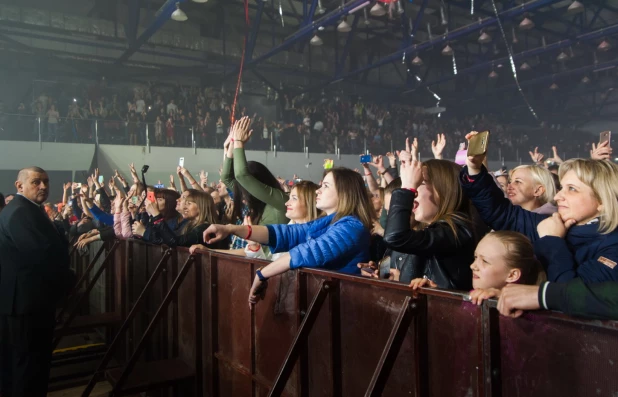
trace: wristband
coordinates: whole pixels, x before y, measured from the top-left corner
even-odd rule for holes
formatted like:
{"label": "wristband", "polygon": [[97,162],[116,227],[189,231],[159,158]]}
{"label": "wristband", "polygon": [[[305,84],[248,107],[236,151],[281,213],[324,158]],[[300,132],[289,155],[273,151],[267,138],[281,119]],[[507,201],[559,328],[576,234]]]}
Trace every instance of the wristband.
{"label": "wristband", "polygon": [[417,189],[411,188],[403,188],[401,189],[407,190],[413,192],[415,197],[419,196],[418,195],[418,193]]}
{"label": "wristband", "polygon": [[252,227],[249,225],[245,225],[247,226],[249,231],[248,235],[244,238],[244,240],[248,240],[251,237],[252,233]]}
{"label": "wristband", "polygon": [[256,273],[256,274],[258,278],[261,282],[264,282],[268,280],[268,278],[267,278],[262,274],[261,270],[257,270]]}

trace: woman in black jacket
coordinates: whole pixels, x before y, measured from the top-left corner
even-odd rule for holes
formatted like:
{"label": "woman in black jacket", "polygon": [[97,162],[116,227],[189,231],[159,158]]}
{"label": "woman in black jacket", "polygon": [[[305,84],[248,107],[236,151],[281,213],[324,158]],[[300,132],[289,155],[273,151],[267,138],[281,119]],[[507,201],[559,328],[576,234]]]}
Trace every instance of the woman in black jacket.
{"label": "woman in black jacket", "polygon": [[[472,278],[469,264],[473,262],[475,248],[480,236],[475,232],[471,214],[473,210],[469,200],[464,195],[458,182],[459,168],[456,164],[445,160],[429,160],[423,163],[413,160],[407,143],[407,150],[400,153],[402,188],[394,191],[390,200],[390,205],[384,239],[389,248],[395,251],[415,255],[410,264],[414,267],[414,274],[422,274],[423,278],[414,279],[410,285],[414,288],[426,286],[454,289],[470,290],[472,286]],[[411,229],[410,220],[412,213],[417,224]]]}

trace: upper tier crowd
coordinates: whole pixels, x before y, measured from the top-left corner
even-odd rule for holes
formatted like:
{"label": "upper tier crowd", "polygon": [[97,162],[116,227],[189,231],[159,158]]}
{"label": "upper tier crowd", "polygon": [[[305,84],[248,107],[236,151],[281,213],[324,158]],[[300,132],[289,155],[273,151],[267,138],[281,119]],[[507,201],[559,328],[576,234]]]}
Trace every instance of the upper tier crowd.
{"label": "upper tier crowd", "polygon": [[[407,284],[412,288],[438,288],[470,291],[470,301],[479,304],[487,298],[499,297],[499,309],[503,315],[520,316],[523,310],[554,309],[581,316],[618,319],[618,166],[611,162],[612,149],[609,139],[592,145],[589,158],[561,159],[555,146],[548,160],[536,149],[527,153],[533,162],[510,170],[488,170],[486,159],[495,148],[493,139],[484,153],[459,157],[455,162],[446,160],[450,139],[441,133],[429,145],[434,158],[419,162],[419,148],[428,141],[406,138],[403,150],[372,157],[358,170],[326,166],[322,181],[286,180],[275,176],[261,163],[247,160],[245,151],[257,122],[242,116],[220,142],[225,152],[219,180],[211,183],[203,170],[198,182],[186,168],[178,167],[168,186],[143,186],[132,163],[129,168],[131,178],[126,180],[118,170],[109,181],[101,181],[97,169],[87,181],[64,183],[64,196],[61,204],[44,203],[48,217],[83,251],[93,242],[117,237],[138,238],[152,244],[189,247],[192,252],[208,249],[224,249],[233,254],[273,261],[257,272],[248,301],[252,306],[258,303],[271,276],[288,277],[290,268],[315,267]],[[477,131],[461,137],[466,142],[476,139]]]}
{"label": "upper tier crowd", "polygon": [[[561,148],[563,157],[582,156],[593,141],[587,135],[566,126],[547,124],[535,129],[503,125],[496,120],[482,115],[471,117],[452,117],[449,110],[439,118],[434,115],[424,114],[423,109],[399,104],[378,104],[357,96],[346,97],[321,95],[289,97],[283,90],[281,95],[273,93],[268,95],[268,105],[258,104],[257,100],[241,95],[236,106],[235,118],[252,115],[252,128],[256,133],[251,146],[256,149],[267,150],[274,144],[279,151],[303,151],[303,144],[313,152],[356,154],[363,152],[384,153],[407,138],[416,138],[422,141],[429,141],[435,133],[445,133],[449,139],[444,153],[453,158],[459,145],[464,142],[465,131],[491,129],[493,136],[492,160],[519,161],[532,147],[557,145]],[[136,86],[132,89],[120,89],[109,87],[104,79],[87,87],[60,86],[42,93],[29,104],[21,103],[8,110],[0,101],[0,139],[37,140],[67,142],[94,142],[97,136],[100,143],[188,147],[217,148],[221,146],[229,130],[234,98],[232,93],[210,87],[205,88],[177,86],[172,87],[150,84]],[[270,118],[257,116],[266,112],[272,109]]]}

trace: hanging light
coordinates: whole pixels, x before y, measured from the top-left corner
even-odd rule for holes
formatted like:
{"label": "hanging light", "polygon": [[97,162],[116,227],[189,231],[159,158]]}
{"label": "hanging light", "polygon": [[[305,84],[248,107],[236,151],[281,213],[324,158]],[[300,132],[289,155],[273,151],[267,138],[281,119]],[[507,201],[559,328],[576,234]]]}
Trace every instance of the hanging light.
{"label": "hanging light", "polygon": [[557,57],[557,61],[562,62],[563,62],[569,59],[569,57],[565,52],[561,52]]}
{"label": "hanging light", "polygon": [[380,17],[385,15],[386,13],[386,11],[382,5],[378,2],[376,2],[372,8],[371,7],[370,14],[373,16]]}
{"label": "hanging light", "polygon": [[483,31],[482,30],[481,34],[478,39],[478,42],[484,44],[491,42],[491,36],[485,32]]}
{"label": "hanging light", "polygon": [[527,30],[532,29],[535,25],[533,21],[526,16],[520,23],[519,26],[519,28],[523,30]]}
{"label": "hanging light", "polygon": [[188,20],[188,18],[185,12],[180,9],[179,3],[176,3],[176,10],[172,13],[171,18],[172,19],[176,21],[182,22]]}
{"label": "hanging light", "polygon": [[531,66],[526,62],[522,63],[520,67],[520,71],[527,71],[531,70]]}
{"label": "hanging light", "polygon": [[441,23],[443,26],[448,25],[448,20],[447,20],[443,4],[440,8]]}
{"label": "hanging light", "polygon": [[447,45],[442,49],[441,54],[445,56],[452,56],[453,52],[453,50],[447,42]]}
{"label": "hanging light", "polygon": [[512,29],[512,42],[513,44],[517,44],[518,43],[518,39],[515,32],[515,28],[513,26]]}
{"label": "hanging light", "polygon": [[589,77],[588,76],[584,76],[581,81],[581,83],[586,84],[587,84],[591,81]]}
{"label": "hanging light", "polygon": [[209,1],[207,0],[192,0],[193,2],[198,3],[206,3]]}
{"label": "hanging light", "polygon": [[412,65],[417,66],[419,66],[423,65],[423,62],[421,58],[417,55],[416,55],[414,59],[411,61]]}
{"label": "hanging light", "polygon": [[318,4],[317,13],[318,14],[320,15],[325,13],[326,11],[323,6],[321,0],[318,0]]}
{"label": "hanging light", "polygon": [[325,29],[325,27],[323,26],[319,26],[318,29],[318,31],[324,31]]}
{"label": "hanging light", "polygon": [[404,0],[400,0],[398,1],[397,2],[397,12],[399,15],[403,14],[405,10],[404,9],[402,2]]}
{"label": "hanging light", "polygon": [[370,21],[368,17],[368,12],[366,8],[363,10],[364,14],[364,22],[365,26],[369,26],[370,25]]}
{"label": "hanging light", "polygon": [[560,88],[558,86],[555,82],[551,84],[549,88],[550,90],[554,91]]}
{"label": "hanging light", "polygon": [[611,43],[605,39],[604,38],[597,48],[597,50],[602,51],[608,51],[611,47]]}
{"label": "hanging light", "polygon": [[316,34],[311,38],[310,43],[311,45],[316,46],[321,46],[323,43],[322,39]]}
{"label": "hanging light", "polygon": [[583,4],[576,0],[571,3],[567,10],[567,14],[572,15],[580,13],[584,11],[584,7]]}
{"label": "hanging light", "polygon": [[491,79],[496,79],[498,77],[498,73],[493,70],[492,70],[488,76]]}
{"label": "hanging light", "polygon": [[347,22],[345,17],[339,24],[337,27],[337,31],[341,32],[342,33],[347,33],[351,31],[351,27]]}

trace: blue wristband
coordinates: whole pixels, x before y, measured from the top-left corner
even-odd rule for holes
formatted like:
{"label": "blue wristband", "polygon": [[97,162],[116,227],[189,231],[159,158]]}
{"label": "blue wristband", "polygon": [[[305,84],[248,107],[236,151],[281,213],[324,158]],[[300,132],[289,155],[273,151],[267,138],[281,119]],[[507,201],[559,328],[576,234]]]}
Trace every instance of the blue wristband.
{"label": "blue wristband", "polygon": [[257,269],[256,274],[261,282],[267,281],[269,279],[265,277],[264,277],[261,271],[262,270],[258,270]]}

